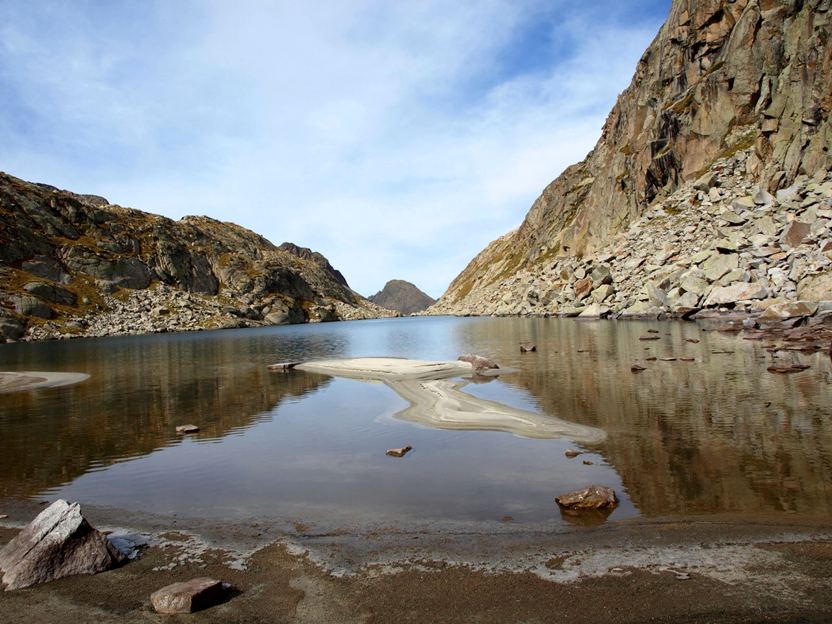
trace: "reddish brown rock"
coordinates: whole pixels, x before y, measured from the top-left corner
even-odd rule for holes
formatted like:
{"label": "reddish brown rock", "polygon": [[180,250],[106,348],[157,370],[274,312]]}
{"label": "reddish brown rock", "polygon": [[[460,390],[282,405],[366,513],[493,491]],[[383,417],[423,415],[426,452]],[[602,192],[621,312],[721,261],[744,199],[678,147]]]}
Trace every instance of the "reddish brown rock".
{"label": "reddish brown rock", "polygon": [[576,281],[574,285],[576,300],[580,301],[587,297],[591,292],[593,284],[592,280],[589,276],[584,278]]}
{"label": "reddish brown rock", "polygon": [[567,449],[565,452],[566,457],[571,458],[577,457],[582,453],[573,449]]}
{"label": "reddish brown rock", "polygon": [[613,509],[617,506],[618,500],[613,489],[605,486],[592,485],[583,489],[563,494],[554,499],[558,505],[563,508],[576,511],[581,510]]}
{"label": "reddish brown rock", "polygon": [[787,228],[783,236],[783,242],[789,247],[796,247],[803,243],[805,239],[809,236],[811,227],[810,224],[798,221],[793,221]]}
{"label": "reddish brown rock", "polygon": [[205,609],[217,604],[225,598],[227,588],[221,581],[209,578],[196,578],[186,582],[174,583],[154,592],[150,597],[153,607],[157,613],[168,614],[176,614],[191,613]]}

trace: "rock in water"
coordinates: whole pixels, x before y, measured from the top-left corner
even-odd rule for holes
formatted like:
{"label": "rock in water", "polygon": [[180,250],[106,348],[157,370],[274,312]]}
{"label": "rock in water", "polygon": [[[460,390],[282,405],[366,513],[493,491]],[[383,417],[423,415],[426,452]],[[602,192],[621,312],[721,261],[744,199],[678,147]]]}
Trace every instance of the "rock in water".
{"label": "rock in water", "polygon": [[166,614],[192,613],[215,605],[222,601],[226,593],[226,587],[221,581],[209,578],[196,578],[189,581],[171,584],[151,594],[151,602],[156,612]]}
{"label": "rock in water", "polygon": [[18,589],[76,574],[93,574],[110,569],[124,561],[124,557],[109,541],[104,534],[94,529],[83,517],[78,503],[70,504],[63,500],[58,500],[44,510],[10,542],[0,552],[0,568],[4,573],[2,578],[7,590]]}
{"label": "rock in water", "polygon": [[483,356],[471,354],[467,354],[459,356],[458,360],[470,363],[476,371],[485,370],[500,369],[499,365],[492,360]]}
{"label": "rock in water", "polygon": [[412,450],[412,446],[408,445],[400,448],[387,449],[386,455],[399,458],[403,457]]}
{"label": "rock in water", "polygon": [[596,485],[592,485],[583,489],[563,494],[554,499],[560,507],[571,510],[589,510],[612,509],[617,506],[618,500],[612,488]]}
{"label": "rock in water", "polygon": [[198,426],[191,424],[187,424],[183,425],[176,426],[176,433],[181,434],[190,434],[199,432],[200,430]]}

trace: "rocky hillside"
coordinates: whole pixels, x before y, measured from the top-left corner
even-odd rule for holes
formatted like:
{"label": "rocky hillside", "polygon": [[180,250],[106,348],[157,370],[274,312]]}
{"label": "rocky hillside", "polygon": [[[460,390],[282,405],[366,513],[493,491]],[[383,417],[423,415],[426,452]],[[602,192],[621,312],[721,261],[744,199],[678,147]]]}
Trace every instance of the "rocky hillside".
{"label": "rocky hillside", "polygon": [[[832,77],[832,0],[674,0],[668,20],[639,62],[631,85],[622,93],[605,123],[600,141],[584,161],[569,168],[543,191],[519,228],[488,245],[453,282],[431,313],[617,313],[649,314],[676,309],[706,307],[750,307],[752,301],[805,297],[832,299],[829,283],[830,200]],[[599,304],[587,312],[588,302]]]}
{"label": "rocky hillside", "polygon": [[389,280],[381,291],[369,297],[370,301],[386,309],[393,310],[406,315],[422,311],[434,304],[435,300],[423,292],[412,283],[402,280]]}
{"label": "rocky hillside", "polygon": [[319,254],[286,242],[278,248],[264,238],[239,226],[203,217],[188,216],[178,221],[107,203],[106,198],[72,193],[41,184],[31,184],[0,172],[0,333],[5,339],[69,337],[255,326],[374,317],[390,314],[349,289],[345,279]]}

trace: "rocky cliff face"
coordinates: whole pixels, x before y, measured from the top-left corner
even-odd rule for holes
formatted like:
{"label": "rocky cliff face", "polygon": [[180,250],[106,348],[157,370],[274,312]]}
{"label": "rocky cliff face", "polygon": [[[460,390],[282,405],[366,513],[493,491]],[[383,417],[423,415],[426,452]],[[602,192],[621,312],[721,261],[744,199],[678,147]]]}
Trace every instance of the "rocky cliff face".
{"label": "rocky cliff face", "polygon": [[[768,275],[735,274],[727,285],[708,281],[702,293],[684,289],[678,281],[650,272],[671,261],[681,269],[702,268],[689,260],[701,250],[721,254],[718,241],[742,233],[733,250],[751,269],[776,268],[793,274],[790,257],[782,266],[750,266],[754,248],[771,244],[778,248],[771,255],[790,252],[804,243],[813,247],[804,251],[810,256],[829,236],[827,173],[832,166],[832,130],[829,119],[832,97],[832,0],[674,0],[668,20],[639,62],[631,85],[622,93],[604,126],[600,141],[584,161],[569,168],[543,191],[518,229],[488,245],[453,282],[433,311],[460,313],[531,312],[556,313],[560,307],[582,310],[584,298],[577,295],[625,278],[654,283],[660,292],[650,307],[668,309],[667,293],[675,288],[694,306],[706,305],[713,287],[759,281],[770,292]],[[713,222],[692,241],[649,238],[683,223],[669,223],[643,233],[628,231],[634,225],[641,229],[649,215],[670,217],[685,211],[691,228],[702,214]],[[641,265],[619,267],[625,274],[602,277],[576,289],[577,269],[611,271],[610,261],[624,251],[625,237],[647,246]],[[804,222],[814,230],[796,245],[778,246],[785,234],[783,222],[802,218],[803,203],[817,207]],[[765,217],[775,220],[775,228],[766,227],[766,242],[749,238],[759,232],[735,228]],[[616,292],[614,285],[604,296],[614,311],[632,308],[640,300],[629,295],[607,300]],[[530,302],[517,280],[527,286],[539,280]],[[750,195],[791,189],[770,199],[761,195],[749,204]],[[790,279],[801,279],[825,267],[816,267]]]}
{"label": "rocky cliff face", "polygon": [[252,326],[371,317],[388,314],[348,288],[345,279],[319,254],[289,243],[277,247],[259,235],[231,223],[224,223],[205,217],[186,217],[176,222],[163,217],[109,204],[103,197],[70,193],[42,184],[31,184],[0,172],[0,333],[8,339],[152,332]]}
{"label": "rocky cliff face", "polygon": [[434,304],[435,300],[411,283],[403,280],[389,280],[381,291],[369,297],[370,301],[384,308],[407,315],[422,311]]}

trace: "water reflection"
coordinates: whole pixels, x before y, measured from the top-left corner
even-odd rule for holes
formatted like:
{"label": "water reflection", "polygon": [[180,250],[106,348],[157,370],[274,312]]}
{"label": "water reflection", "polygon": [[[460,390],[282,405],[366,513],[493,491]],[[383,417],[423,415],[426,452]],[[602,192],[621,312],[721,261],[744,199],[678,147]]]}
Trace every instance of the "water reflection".
{"label": "water reflection", "polygon": [[0,495],[28,496],[124,458],[139,456],[179,441],[174,427],[187,421],[199,424],[197,439],[219,438],[254,424],[282,400],[300,397],[328,383],[327,378],[270,374],[260,362],[271,357],[269,350],[250,340],[153,337],[8,346],[0,352],[4,368],[32,368],[83,371],[91,378],[76,386],[3,395],[0,403]]}
{"label": "water reflection", "polygon": [[[832,400],[829,359],[821,355],[788,355],[813,366],[807,372],[785,377],[766,372],[770,356],[759,342],[744,341],[739,337],[701,331],[696,325],[675,323],[555,322],[540,319],[519,323],[509,320],[456,327],[471,343],[484,345],[505,363],[523,370],[510,381],[535,395],[539,409],[606,430],[609,438],[596,448],[619,472],[630,496],[642,513],[653,515],[723,511],[787,511],[811,514],[832,512],[832,421],[829,417]],[[537,353],[520,354],[516,344],[528,339],[538,343]],[[647,342],[637,340],[650,329],[659,330],[660,340]],[[694,357],[695,362],[647,360],[651,357]],[[635,376],[628,367],[638,361],[648,369]]]}
{"label": "water reflection", "polygon": [[[77,386],[0,396],[0,495],[61,495],[87,502],[164,512],[235,516],[255,514],[335,519],[496,519],[509,514],[518,521],[563,521],[553,500],[555,495],[593,483],[614,487],[622,502],[611,519],[643,514],[782,511],[825,515],[832,511],[832,433],[829,359],[814,355],[794,355],[813,368],[788,377],[766,373],[769,356],[759,343],[701,330],[693,324],[589,322],[549,319],[391,319],[387,320],[180,335],[0,346],[0,369],[78,371],[92,376]],[[276,361],[376,355],[448,360],[473,350],[519,370],[488,383],[465,385],[464,394],[528,412],[548,414],[607,432],[606,440],[582,445],[588,454],[572,461],[563,455],[571,440],[530,440],[499,432],[436,430],[393,418],[409,404],[385,386],[304,373],[269,373],[264,366]],[[200,425],[200,435],[182,440],[172,431],[184,421]],[[402,460],[386,457],[383,450],[409,444],[415,449]],[[695,357],[695,362],[648,361],[648,357]],[[520,342],[536,342],[537,352],[520,354]],[[640,341],[650,328],[658,331],[659,341]],[[635,376],[629,368],[636,361],[648,369]]]}

